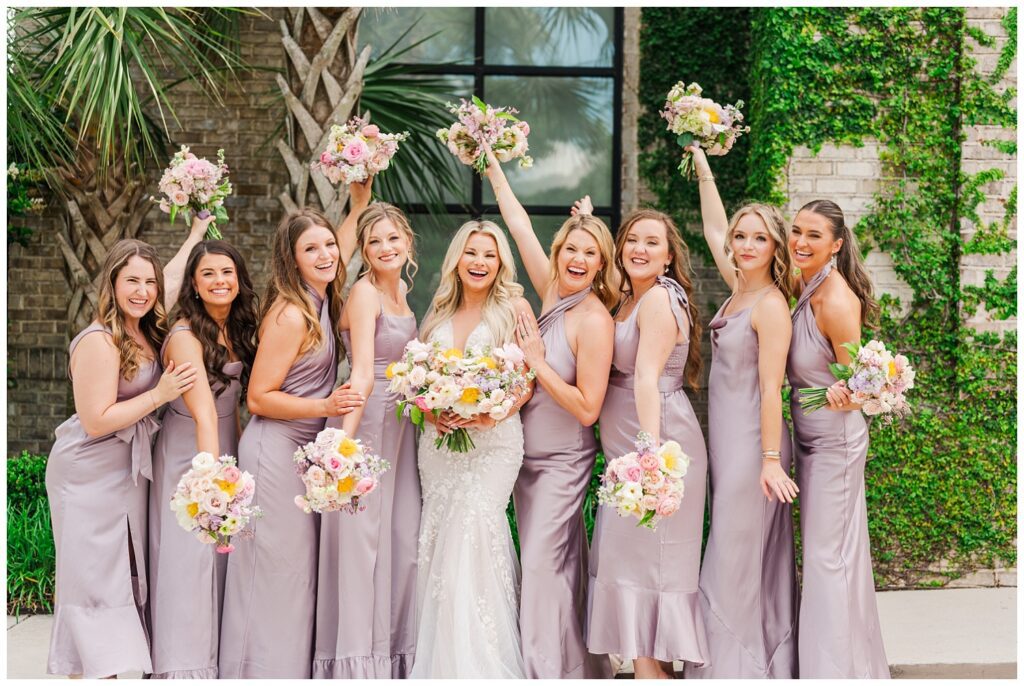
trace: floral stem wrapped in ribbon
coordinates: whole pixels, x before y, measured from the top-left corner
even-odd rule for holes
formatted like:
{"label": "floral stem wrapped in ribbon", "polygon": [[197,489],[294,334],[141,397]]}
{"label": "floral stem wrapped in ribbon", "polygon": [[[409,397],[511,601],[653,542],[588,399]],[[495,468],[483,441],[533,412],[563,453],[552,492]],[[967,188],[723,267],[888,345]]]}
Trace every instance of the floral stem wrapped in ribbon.
{"label": "floral stem wrapped in ribbon", "polygon": [[[841,344],[850,354],[852,359],[849,365],[833,363],[828,366],[837,380],[845,381],[854,403],[860,404],[865,415],[872,416],[882,415],[887,421],[910,414],[910,407],[903,394],[914,386],[915,372],[906,357],[900,354],[893,355],[880,340],[871,340],[868,344],[848,343]],[[803,388],[799,390],[800,405],[807,415],[828,405],[827,388]]]}
{"label": "floral stem wrapped in ribbon", "polygon": [[684,479],[690,460],[676,441],[667,441],[655,449],[652,437],[644,432],[640,432],[635,442],[635,451],[613,459],[607,463],[597,495],[600,504],[615,508],[618,514],[623,517],[632,516],[638,519],[637,526],[642,526],[655,530],[661,519],[672,515],[679,509],[684,495]]}
{"label": "floral stem wrapped in ribbon", "polygon": [[[425,343],[414,339],[408,343],[402,358],[388,366],[386,373],[390,380],[389,391],[403,396],[397,410],[399,417],[408,416],[412,423],[422,429],[426,413],[431,413],[436,417],[447,410],[467,419],[484,414],[497,421],[504,419],[515,405],[519,394],[525,392],[535,373],[524,368],[524,352],[515,344],[478,350],[468,349],[464,352],[456,348],[442,350],[439,343]],[[467,452],[475,446],[466,428],[458,428],[438,437],[434,443],[437,448],[444,446],[453,452]]]}
{"label": "floral stem wrapped in ribbon", "polygon": [[160,210],[170,215],[172,225],[177,215],[182,214],[188,222],[192,213],[203,220],[213,215],[215,220],[209,224],[206,235],[207,239],[219,239],[223,237],[216,225],[228,223],[228,214],[223,201],[232,193],[232,185],[227,178],[228,168],[225,162],[223,149],[218,150],[218,161],[216,165],[203,158],[199,158],[192,154],[187,146],[182,146],[180,151],[174,155],[159,184],[159,191],[166,196],[159,201]]}
{"label": "floral stem wrapped in ribbon", "polygon": [[171,498],[170,506],[182,528],[194,534],[201,543],[216,544],[218,553],[230,553],[235,549],[230,539],[234,536],[252,536],[252,530],[246,528],[252,518],[258,518],[262,514],[259,508],[251,504],[255,491],[255,480],[252,475],[238,468],[234,457],[227,455],[216,458],[209,453],[201,452],[193,458],[191,468],[182,476]]}
{"label": "floral stem wrapped in ribbon", "polygon": [[523,169],[532,166],[533,160],[527,155],[528,147],[527,137],[530,132],[529,124],[515,116],[519,111],[510,107],[493,108],[474,95],[470,103],[462,98],[460,106],[448,103],[448,110],[457,116],[457,121],[448,128],[438,130],[437,136],[462,163],[473,167],[480,175],[484,174],[488,165],[487,158],[483,151],[484,143],[489,146],[499,161],[504,163],[518,158]]}
{"label": "floral stem wrapped in ribbon", "polygon": [[331,127],[326,149],[320,156],[319,160],[311,163],[311,168],[324,174],[332,184],[363,182],[372,175],[388,170],[391,160],[398,151],[399,143],[410,137],[408,132],[392,134],[382,133],[376,125],[369,124],[367,119],[354,117],[343,126],[335,125]]}
{"label": "floral stem wrapped in ribbon", "polygon": [[361,501],[379,486],[381,475],[390,468],[389,462],[372,453],[357,439],[350,438],[343,429],[328,427],[319,432],[314,441],[299,447],[293,456],[297,471],[306,488],[306,493],[295,497],[295,504],[307,514],[314,512],[320,513],[345,510],[353,514],[365,508]]}
{"label": "floral stem wrapped in ribbon", "polygon": [[727,154],[739,136],[750,131],[750,127],[742,125],[743,116],[740,110],[744,104],[742,100],[733,105],[722,106],[710,99],[701,97],[702,87],[695,82],[686,87],[681,80],[669,91],[665,105],[660,114],[668,121],[668,129],[677,135],[677,142],[684,150],[679,167],[681,174],[688,179],[693,179],[695,168],[692,153],[684,149],[695,142],[710,156],[719,156]]}

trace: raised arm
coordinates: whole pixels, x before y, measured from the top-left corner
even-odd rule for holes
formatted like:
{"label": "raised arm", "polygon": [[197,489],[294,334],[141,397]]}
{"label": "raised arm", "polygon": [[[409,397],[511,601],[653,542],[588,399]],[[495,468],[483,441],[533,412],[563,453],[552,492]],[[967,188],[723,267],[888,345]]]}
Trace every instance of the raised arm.
{"label": "raised arm", "polygon": [[488,149],[486,152],[489,163],[485,174],[490,181],[496,197],[501,215],[518,249],[530,280],[536,292],[543,299],[551,283],[548,256],[535,233],[529,216],[513,192],[494,153]]}
{"label": "raised arm", "polygon": [[196,424],[197,452],[207,452],[215,456],[220,455],[217,409],[206,371],[201,344],[191,332],[183,330],[172,334],[167,344],[165,355],[165,365],[169,366],[173,364],[179,367],[188,362],[196,371],[196,380],[193,386],[183,394],[183,400]]}
{"label": "raised arm", "polygon": [[705,153],[698,145],[692,145],[685,149],[693,154],[698,179],[704,237],[711,251],[721,276],[732,290],[735,286],[736,274],[726,255],[725,242],[728,229],[728,218],[719,194]]}
{"label": "raised arm", "polygon": [[[352,366],[349,382],[350,388],[365,397],[369,397],[374,387],[374,339],[377,315],[380,310],[380,300],[375,288],[367,280],[359,280],[351,289],[348,300],[345,305],[350,331]],[[364,408],[359,405],[343,418],[342,427],[348,436],[356,436]]]}
{"label": "raised arm", "polygon": [[338,230],[339,250],[343,264],[347,267],[357,249],[357,233],[358,217],[370,204],[372,197],[372,190],[373,176],[371,175],[365,182],[357,183],[352,183],[349,187],[350,209]]}
{"label": "raised arm", "polygon": [[661,396],[658,387],[658,381],[679,335],[679,329],[672,311],[668,292],[661,286],[654,286],[651,293],[639,304],[638,323],[640,333],[636,362],[634,395],[640,429],[653,437],[656,443],[660,443]]}
{"label": "raised arm", "polygon": [[216,218],[212,215],[203,220],[193,216],[190,230],[188,236],[174,256],[166,265],[163,270],[165,291],[164,304],[165,309],[169,312],[175,305],[183,283],[185,269],[188,257],[194,247],[204,239],[208,226]]}

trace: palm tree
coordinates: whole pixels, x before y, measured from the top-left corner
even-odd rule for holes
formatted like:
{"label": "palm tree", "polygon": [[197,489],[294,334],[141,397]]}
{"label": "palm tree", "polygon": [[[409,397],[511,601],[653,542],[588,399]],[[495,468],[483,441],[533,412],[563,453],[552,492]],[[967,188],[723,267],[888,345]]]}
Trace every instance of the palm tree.
{"label": "palm tree", "polygon": [[67,311],[70,332],[86,326],[97,298],[97,273],[109,250],[118,239],[138,236],[151,206],[145,197],[147,161],[165,165],[168,119],[177,122],[169,90],[180,83],[198,83],[201,91],[219,103],[223,72],[242,67],[232,27],[237,25],[239,10],[227,8],[197,10],[133,7],[51,8],[19,8],[8,15],[10,100],[35,118],[9,126],[14,157],[43,166],[46,178],[65,208],[65,228],[55,234],[67,267],[72,292]]}

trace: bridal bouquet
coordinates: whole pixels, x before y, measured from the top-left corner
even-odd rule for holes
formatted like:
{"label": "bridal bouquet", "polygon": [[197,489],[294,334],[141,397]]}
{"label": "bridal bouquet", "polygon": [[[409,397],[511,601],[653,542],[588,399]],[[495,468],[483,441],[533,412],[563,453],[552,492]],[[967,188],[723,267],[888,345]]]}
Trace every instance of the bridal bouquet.
{"label": "bridal bouquet", "polygon": [[195,535],[203,543],[216,545],[217,553],[231,553],[235,546],[229,540],[236,535],[251,536],[253,531],[245,529],[251,519],[261,517],[260,508],[251,505],[255,490],[255,480],[252,475],[238,468],[234,457],[227,455],[216,458],[209,453],[201,452],[192,459],[191,468],[182,476],[170,501],[170,506],[182,528]]}
{"label": "bridal bouquet", "polygon": [[350,438],[343,429],[328,427],[319,432],[314,440],[298,448],[293,455],[299,476],[306,488],[306,493],[295,497],[295,504],[307,514],[344,510],[354,513],[365,507],[361,505],[362,500],[378,487],[381,475],[390,468],[390,464],[385,460],[373,454],[357,439]]}
{"label": "bridal bouquet", "polygon": [[[485,413],[497,422],[505,418],[517,402],[518,394],[524,391],[535,373],[524,369],[524,353],[514,344],[477,350],[467,349],[465,353],[455,348],[443,350],[438,342],[429,344],[414,339],[408,343],[401,359],[388,366],[386,374],[390,381],[389,390],[404,397],[398,404],[399,416],[407,414],[411,422],[422,429],[428,412],[437,417],[446,409],[468,419]],[[436,438],[435,447],[446,446],[451,452],[467,452],[475,447],[467,429],[459,428]]]}
{"label": "bridal bouquet", "polygon": [[[861,404],[863,412],[869,416],[882,415],[887,421],[910,414],[910,407],[904,396],[904,392],[914,387],[915,372],[906,357],[900,354],[893,355],[880,340],[871,340],[868,344],[844,343],[842,347],[850,352],[852,359],[850,365],[830,364],[830,370],[837,379],[845,381],[854,403]],[[799,392],[801,406],[807,414],[827,406],[826,388],[801,388]]]}
{"label": "bridal bouquet", "polygon": [[332,184],[362,182],[372,175],[388,169],[392,158],[398,150],[399,144],[410,136],[408,132],[394,134],[382,133],[378,127],[359,117],[354,117],[343,126],[332,125],[326,149],[320,156],[319,160],[311,163],[311,168],[318,170],[325,175]]}
{"label": "bridal bouquet", "polygon": [[448,110],[458,118],[448,129],[438,129],[437,136],[462,163],[473,167],[479,174],[484,175],[488,162],[481,145],[487,144],[500,162],[507,162],[518,158],[523,169],[532,166],[533,160],[526,153],[528,149],[527,137],[530,132],[529,124],[515,116],[518,110],[508,107],[495,108],[485,103],[476,96],[472,96],[472,101],[461,100],[461,105],[447,104]]}
{"label": "bridal bouquet", "polygon": [[[668,129],[678,136],[677,141],[683,149],[695,142],[705,149],[707,155],[721,156],[727,154],[739,136],[750,131],[749,126],[742,126],[743,116],[740,110],[744,104],[742,100],[733,105],[722,106],[712,100],[701,97],[702,87],[695,82],[686,87],[681,80],[669,91],[661,116],[668,121]],[[692,153],[684,150],[679,170],[685,178],[692,179],[695,171]]]}
{"label": "bridal bouquet", "polygon": [[159,189],[166,197],[159,200],[160,210],[169,214],[172,224],[180,212],[190,222],[190,213],[195,212],[200,219],[205,219],[212,214],[215,218],[208,227],[206,237],[212,239],[223,238],[216,224],[227,224],[228,214],[224,206],[224,199],[232,193],[232,186],[227,178],[228,168],[225,163],[223,149],[218,150],[218,160],[216,165],[203,158],[199,158],[190,152],[188,146],[182,146],[180,151],[175,154],[160,180]]}
{"label": "bridal bouquet", "polygon": [[691,460],[676,441],[667,441],[655,450],[650,434],[640,432],[635,442],[635,451],[613,459],[607,465],[597,495],[599,504],[613,506],[621,517],[634,516],[639,520],[637,526],[643,526],[655,530],[660,520],[673,514],[679,509],[684,495],[684,478]]}

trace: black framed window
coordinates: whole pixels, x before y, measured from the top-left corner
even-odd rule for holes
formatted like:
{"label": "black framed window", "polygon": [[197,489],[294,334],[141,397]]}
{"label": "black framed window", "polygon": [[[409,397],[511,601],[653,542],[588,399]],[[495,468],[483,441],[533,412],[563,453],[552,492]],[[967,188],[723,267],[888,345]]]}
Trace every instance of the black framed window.
{"label": "black framed window", "polygon": [[[408,55],[419,72],[446,76],[452,84],[452,101],[475,94],[493,106],[514,106],[531,125],[530,154],[535,162],[531,169],[520,169],[516,162],[505,164],[506,175],[532,219],[540,240],[545,246],[566,217],[573,200],[590,193],[597,214],[614,230],[620,220],[621,199],[621,106],[623,15],[622,8],[551,7],[451,7],[379,9],[366,8],[360,21],[359,42],[381,50],[411,26],[406,42],[412,43],[436,33]],[[463,192],[446,198],[447,227],[426,220],[427,205],[414,203],[405,208],[418,232],[421,274],[410,297],[417,314],[423,314],[435,287],[448,236],[469,217],[481,217],[502,223],[489,185],[452,157],[451,162],[463,181]],[[517,256],[519,277],[535,307],[539,305]]]}

